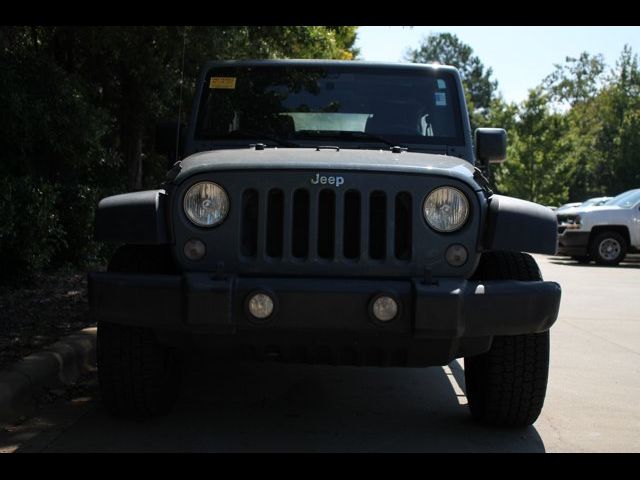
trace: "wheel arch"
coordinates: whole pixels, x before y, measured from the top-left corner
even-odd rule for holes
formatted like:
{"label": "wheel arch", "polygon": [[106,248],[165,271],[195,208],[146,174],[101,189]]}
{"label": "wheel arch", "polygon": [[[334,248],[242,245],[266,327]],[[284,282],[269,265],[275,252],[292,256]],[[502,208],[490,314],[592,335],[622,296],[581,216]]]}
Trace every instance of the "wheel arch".
{"label": "wheel arch", "polygon": [[623,236],[627,244],[627,248],[630,244],[630,233],[628,227],[625,225],[600,225],[592,228],[590,233],[589,240],[590,247],[596,236],[602,233],[607,232],[614,232],[618,233]]}

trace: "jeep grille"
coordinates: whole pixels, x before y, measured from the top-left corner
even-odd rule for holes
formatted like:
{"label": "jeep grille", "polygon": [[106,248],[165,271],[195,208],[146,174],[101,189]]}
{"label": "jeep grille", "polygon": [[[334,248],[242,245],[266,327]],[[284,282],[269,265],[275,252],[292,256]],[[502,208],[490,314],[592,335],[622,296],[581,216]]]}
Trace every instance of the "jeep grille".
{"label": "jeep grille", "polygon": [[334,189],[314,190],[301,188],[291,191],[274,188],[261,194],[255,189],[247,189],[242,194],[240,232],[242,256],[248,259],[265,258],[298,261],[337,260],[351,261],[362,260],[391,260],[410,261],[412,257],[412,198],[408,192],[389,194],[382,190],[363,192],[352,189],[341,191]]}

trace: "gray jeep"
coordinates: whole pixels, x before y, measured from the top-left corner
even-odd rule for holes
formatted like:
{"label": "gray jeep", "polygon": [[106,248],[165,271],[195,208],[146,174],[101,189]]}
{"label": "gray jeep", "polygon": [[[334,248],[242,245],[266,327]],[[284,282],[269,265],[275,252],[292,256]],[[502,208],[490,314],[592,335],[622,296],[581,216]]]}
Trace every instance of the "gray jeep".
{"label": "gray jeep", "polygon": [[177,397],[183,351],[200,348],[241,359],[367,366],[441,366],[464,356],[466,391],[472,416],[489,425],[522,426],[534,423],[543,406],[548,374],[550,328],[557,318],[561,293],[559,284],[543,281],[535,260],[527,252],[553,254],[556,250],[556,218],[550,208],[493,193],[482,171],[506,155],[506,132],[501,129],[479,129],[472,135],[459,72],[453,67],[427,65],[294,60],[209,62],[201,72],[188,128],[161,128],[158,144],[173,161],[161,189],[111,196],[100,201],[96,215],[96,239],[120,244],[105,272],[89,273],[90,311],[98,323],[98,371],[103,402],[112,413],[133,417],[148,417],[168,412]]}

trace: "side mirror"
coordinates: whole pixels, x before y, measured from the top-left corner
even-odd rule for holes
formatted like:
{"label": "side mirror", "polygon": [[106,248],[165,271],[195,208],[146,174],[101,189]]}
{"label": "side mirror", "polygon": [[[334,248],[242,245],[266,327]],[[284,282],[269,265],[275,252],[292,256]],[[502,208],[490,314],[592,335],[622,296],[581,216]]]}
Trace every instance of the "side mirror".
{"label": "side mirror", "polygon": [[170,169],[175,162],[182,157],[184,142],[186,131],[186,125],[180,124],[176,120],[158,123],[155,130],[155,152],[167,156],[167,168]]}
{"label": "side mirror", "polygon": [[475,132],[475,146],[477,158],[482,165],[487,166],[491,163],[500,163],[506,159],[507,139],[507,134],[505,130],[500,128],[478,128]]}

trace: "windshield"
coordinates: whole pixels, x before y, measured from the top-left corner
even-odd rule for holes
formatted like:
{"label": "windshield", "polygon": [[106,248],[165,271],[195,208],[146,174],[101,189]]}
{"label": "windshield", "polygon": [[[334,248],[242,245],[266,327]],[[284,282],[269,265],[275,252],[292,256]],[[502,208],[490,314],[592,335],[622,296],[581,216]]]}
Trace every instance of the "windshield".
{"label": "windshield", "polygon": [[598,198],[593,198],[588,200],[584,202],[581,206],[585,207],[586,206],[598,206],[604,204],[610,198],[606,197],[596,197]]}
{"label": "windshield", "polygon": [[196,128],[196,140],[207,140],[247,138],[288,141],[323,139],[347,142],[380,142],[402,145],[417,144],[464,145],[455,79],[450,73],[436,70],[407,68],[366,68],[350,66],[254,66],[218,67],[209,73],[201,99]]}
{"label": "windshield", "polygon": [[640,188],[635,190],[628,191],[621,194],[606,202],[604,205],[613,205],[618,206],[624,208],[630,208],[636,205],[640,200]]}

